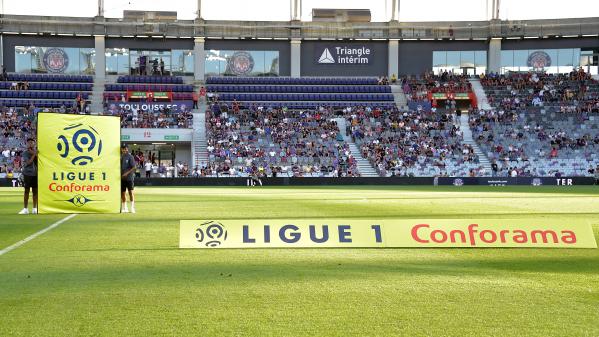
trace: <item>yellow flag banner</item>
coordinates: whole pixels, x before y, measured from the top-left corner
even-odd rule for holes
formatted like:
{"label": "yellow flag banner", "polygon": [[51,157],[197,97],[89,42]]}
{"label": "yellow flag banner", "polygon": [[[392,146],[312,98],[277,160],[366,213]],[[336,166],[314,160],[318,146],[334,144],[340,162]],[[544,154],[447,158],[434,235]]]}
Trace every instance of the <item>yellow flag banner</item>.
{"label": "yellow flag banner", "polygon": [[38,113],[38,182],[39,202],[38,209],[40,213],[116,213],[120,211],[120,122],[118,117],[104,116],[74,115],[51,113]]}
{"label": "yellow flag banner", "polygon": [[519,248],[597,248],[597,244],[590,224],[585,221],[564,218],[547,220],[523,219],[391,219],[373,220],[351,219],[317,219],[287,220],[275,219],[221,220],[180,220],[180,248],[304,248],[333,247],[356,248],[360,247],[381,248],[390,247],[435,248],[451,247],[462,248]]}

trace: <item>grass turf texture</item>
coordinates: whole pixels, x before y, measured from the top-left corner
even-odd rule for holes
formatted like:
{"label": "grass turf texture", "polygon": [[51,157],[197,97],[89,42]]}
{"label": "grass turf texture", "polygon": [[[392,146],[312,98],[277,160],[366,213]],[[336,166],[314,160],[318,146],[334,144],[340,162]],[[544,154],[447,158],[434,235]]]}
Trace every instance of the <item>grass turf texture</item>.
{"label": "grass turf texture", "polygon": [[[599,197],[596,187],[373,187],[162,188],[137,188],[137,214],[109,215],[80,215],[0,258],[0,336],[305,336],[393,336],[599,336],[599,249],[267,249],[245,250],[178,250],[178,219],[309,218],[519,217],[533,219],[555,217],[588,219],[599,238]],[[64,215],[17,216],[22,200],[21,189],[0,189],[0,249],[5,247],[61,219]]]}

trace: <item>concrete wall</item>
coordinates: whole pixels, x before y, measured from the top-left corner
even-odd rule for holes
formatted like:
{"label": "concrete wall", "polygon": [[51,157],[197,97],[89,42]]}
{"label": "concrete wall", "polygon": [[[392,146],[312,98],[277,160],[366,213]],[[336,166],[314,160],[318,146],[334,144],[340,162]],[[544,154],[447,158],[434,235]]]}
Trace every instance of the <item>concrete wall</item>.
{"label": "concrete wall", "polygon": [[527,39],[519,40],[506,39],[502,40],[502,50],[511,50],[534,49],[552,49],[575,48],[599,48],[599,38],[587,37],[589,38],[565,38],[543,39]]}
{"label": "concrete wall", "polygon": [[279,72],[280,76],[290,76],[291,72],[291,49],[289,41],[285,40],[277,41],[255,40],[217,40],[205,39],[205,50],[247,50],[249,51],[254,50],[277,51],[279,52]]}
{"label": "concrete wall", "polygon": [[106,48],[123,48],[145,50],[169,50],[174,49],[189,50],[193,50],[194,46],[194,39],[176,39],[138,38],[113,38],[107,37],[105,42]]}

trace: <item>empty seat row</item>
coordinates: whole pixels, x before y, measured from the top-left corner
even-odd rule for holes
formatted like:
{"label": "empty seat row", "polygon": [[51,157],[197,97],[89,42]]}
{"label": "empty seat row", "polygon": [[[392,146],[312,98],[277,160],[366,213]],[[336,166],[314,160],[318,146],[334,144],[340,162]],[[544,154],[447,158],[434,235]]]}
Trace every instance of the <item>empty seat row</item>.
{"label": "empty seat row", "polygon": [[27,99],[19,100],[6,100],[0,99],[0,106],[13,107],[27,107],[33,104],[34,106],[42,108],[45,107],[60,107],[64,105],[68,107],[73,106],[75,102],[71,100],[59,100],[61,101],[55,100],[50,101],[48,100],[25,100]]}
{"label": "empty seat row", "polygon": [[389,86],[353,85],[207,85],[207,91],[226,92],[235,92],[280,93],[391,93],[391,87]]}
{"label": "empty seat row", "polygon": [[[93,87],[93,84],[81,83],[55,83],[47,82],[49,83],[42,82],[38,83],[29,83],[29,90],[53,90],[76,91],[91,91]],[[0,82],[0,89],[10,89],[13,82]]]}
{"label": "empty seat row", "polygon": [[129,90],[140,91],[159,91],[166,92],[170,91],[177,92],[193,92],[194,90],[193,85],[172,85],[150,84],[106,84],[104,88],[108,91],[125,91]]}
{"label": "empty seat row", "polygon": [[[109,101],[119,101],[123,98],[120,97],[126,93],[115,92],[113,93],[106,92],[102,95],[104,96],[104,100]],[[191,93],[173,93],[172,95],[172,99],[175,100],[192,100],[192,97],[193,98]]]}
{"label": "empty seat row", "polygon": [[[340,108],[351,106],[352,107],[358,106],[385,109],[392,109],[396,106],[391,102],[245,102],[238,102],[242,107],[247,108],[251,106],[263,106],[267,108],[277,108],[286,107],[290,109],[316,109],[322,106],[328,106]],[[222,101],[226,104],[231,105],[232,101]]]}
{"label": "empty seat row", "polygon": [[85,75],[75,75],[53,74],[32,74],[12,73],[8,73],[7,77],[9,81],[17,81],[40,82],[80,82],[93,83],[93,76]]}
{"label": "empty seat row", "polygon": [[394,99],[393,94],[258,94],[236,93],[224,93],[219,95],[220,100],[232,100],[234,99],[244,101],[393,101]]}
{"label": "empty seat row", "polygon": [[48,92],[44,91],[0,91],[0,97],[5,98],[30,98],[53,99],[75,99],[80,93],[86,100],[90,94],[86,92],[76,92],[56,91],[52,91]]}
{"label": "empty seat row", "polygon": [[183,80],[182,77],[174,76],[148,76],[126,75],[124,76],[119,76],[117,80],[118,83],[152,83],[173,84],[183,84]]}
{"label": "empty seat row", "polygon": [[377,85],[378,81],[377,78],[371,77],[303,77],[299,78],[283,77],[221,77],[213,76],[207,78],[206,83],[209,84],[296,84],[319,85],[356,85],[360,84],[365,85]]}

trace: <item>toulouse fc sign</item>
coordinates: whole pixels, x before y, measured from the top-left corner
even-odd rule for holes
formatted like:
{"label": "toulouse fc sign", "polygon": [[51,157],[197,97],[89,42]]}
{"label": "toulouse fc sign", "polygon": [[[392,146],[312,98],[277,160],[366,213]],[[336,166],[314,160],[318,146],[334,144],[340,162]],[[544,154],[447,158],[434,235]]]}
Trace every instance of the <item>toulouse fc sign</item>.
{"label": "toulouse fc sign", "polygon": [[192,101],[174,101],[166,103],[160,102],[146,102],[142,103],[134,102],[128,102],[124,103],[120,102],[114,102],[109,104],[109,110],[112,114],[116,114],[120,110],[130,111],[134,109],[143,111],[152,112],[159,112],[162,110],[168,109],[172,112],[183,112],[190,111],[192,106]]}
{"label": "toulouse fc sign", "polygon": [[315,48],[315,60],[317,64],[325,65],[330,64],[355,65],[370,65],[374,54],[372,49],[363,45],[362,46],[350,45],[327,45],[320,48]]}

